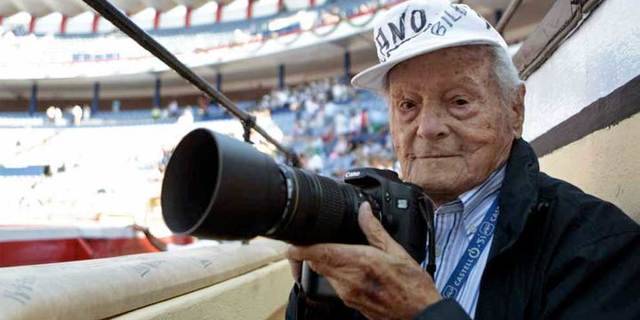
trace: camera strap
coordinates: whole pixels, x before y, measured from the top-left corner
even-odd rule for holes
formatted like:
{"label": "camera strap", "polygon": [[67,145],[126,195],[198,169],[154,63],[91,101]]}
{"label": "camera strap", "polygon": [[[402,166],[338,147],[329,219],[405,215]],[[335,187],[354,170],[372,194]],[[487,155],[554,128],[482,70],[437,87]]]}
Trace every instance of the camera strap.
{"label": "camera strap", "polygon": [[448,298],[455,298],[464,284],[465,284],[471,272],[477,263],[481,255],[492,237],[495,227],[499,211],[498,204],[499,197],[496,197],[492,204],[485,214],[483,220],[478,226],[474,235],[448,280],[442,292],[443,297]]}

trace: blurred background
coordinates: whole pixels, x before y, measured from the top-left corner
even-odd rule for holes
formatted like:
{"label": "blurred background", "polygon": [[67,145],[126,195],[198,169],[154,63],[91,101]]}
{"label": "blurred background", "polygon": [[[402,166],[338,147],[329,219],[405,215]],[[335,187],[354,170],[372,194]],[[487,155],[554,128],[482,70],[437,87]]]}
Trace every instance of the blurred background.
{"label": "blurred background", "polygon": [[[195,243],[193,238],[172,235],[162,221],[159,197],[164,168],[178,140],[191,129],[204,127],[242,139],[241,123],[79,0],[3,0],[0,6],[0,266],[7,266],[75,260],[163,250]],[[348,82],[354,74],[377,62],[371,34],[373,20],[401,0],[242,0],[220,1],[196,0],[112,0],[113,4],[186,64],[255,118],[268,133],[300,155],[302,167],[320,174],[340,178],[348,168],[367,166],[397,170],[390,142],[385,101],[373,93],[352,88]],[[528,87],[524,138],[532,143],[541,159],[542,169],[620,206],[637,220],[639,215],[638,118],[637,77],[640,72],[639,8],[633,0],[513,0],[457,0],[473,8],[502,33],[509,45],[509,50]],[[255,132],[251,137],[257,148],[283,162],[284,158]]]}

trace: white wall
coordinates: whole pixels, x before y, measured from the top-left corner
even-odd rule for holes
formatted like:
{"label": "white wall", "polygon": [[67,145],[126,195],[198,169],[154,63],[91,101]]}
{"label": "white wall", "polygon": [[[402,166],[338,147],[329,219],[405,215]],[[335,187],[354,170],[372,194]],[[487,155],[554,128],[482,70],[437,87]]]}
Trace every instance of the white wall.
{"label": "white wall", "polygon": [[527,87],[524,133],[524,139],[531,141],[578,112],[596,100],[606,95],[640,74],[640,10],[637,0],[606,0],[593,12],[591,17],[560,47],[542,67],[530,76],[526,83]]}
{"label": "white wall", "polygon": [[30,14],[24,11],[15,14],[9,17],[6,17],[3,22],[3,27],[10,27],[8,28],[15,27],[21,25],[27,30],[30,22],[31,16]]}
{"label": "white wall", "polygon": [[246,0],[236,0],[224,6],[222,10],[222,21],[229,21],[242,20],[246,18],[246,13],[248,1]]}
{"label": "white wall", "polygon": [[55,12],[42,17],[41,17],[36,20],[35,32],[40,33],[51,34],[59,32],[62,19],[62,13]]}
{"label": "white wall", "polygon": [[161,15],[159,28],[169,28],[184,27],[185,23],[185,18],[187,9],[184,5],[180,5],[166,12]]}
{"label": "white wall", "polygon": [[137,25],[144,30],[149,30],[153,29],[153,26],[155,14],[156,10],[152,8],[147,8],[130,17],[133,22]]}
{"label": "white wall", "polygon": [[278,0],[259,0],[254,3],[253,8],[253,17],[259,17],[272,15],[277,13],[278,11]]}
{"label": "white wall", "polygon": [[215,22],[216,17],[216,13],[218,5],[215,1],[211,1],[202,6],[198,8],[193,10],[191,18],[191,25],[210,24]]}
{"label": "white wall", "polygon": [[309,0],[284,0],[284,3],[287,9],[292,10],[298,10],[302,9],[307,8],[309,4]]}
{"label": "white wall", "polygon": [[[93,19],[95,13],[88,11],[73,17],[70,17],[67,22],[67,33],[77,33],[84,32],[82,33],[90,32]],[[99,21],[102,22],[104,21]]]}

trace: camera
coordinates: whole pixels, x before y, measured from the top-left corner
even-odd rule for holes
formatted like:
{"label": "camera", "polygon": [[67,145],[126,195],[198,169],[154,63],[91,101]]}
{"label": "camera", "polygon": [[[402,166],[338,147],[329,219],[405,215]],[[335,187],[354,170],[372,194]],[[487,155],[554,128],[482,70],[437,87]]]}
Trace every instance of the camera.
{"label": "camera", "polygon": [[[161,191],[161,201],[163,216],[167,225],[173,232],[211,239],[238,240],[264,236],[298,245],[321,243],[367,244],[366,238],[358,225],[358,208],[365,200],[370,203],[374,214],[393,238],[418,262],[425,260],[427,235],[433,244],[432,204],[419,186],[402,182],[394,171],[365,168],[351,170],[346,173],[344,183],[303,170],[276,163],[271,157],[258,151],[251,145],[214,132],[207,129],[196,129],[186,135],[177,145],[167,165]],[[326,280],[314,273],[304,264],[301,282],[307,296],[314,299],[336,298],[336,294]]]}

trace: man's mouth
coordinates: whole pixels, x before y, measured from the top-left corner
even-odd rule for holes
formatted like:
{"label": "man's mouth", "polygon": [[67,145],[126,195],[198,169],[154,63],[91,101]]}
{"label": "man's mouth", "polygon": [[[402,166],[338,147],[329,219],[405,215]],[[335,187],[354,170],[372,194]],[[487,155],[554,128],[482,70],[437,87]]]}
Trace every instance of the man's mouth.
{"label": "man's mouth", "polygon": [[412,160],[419,159],[432,159],[447,158],[456,157],[459,155],[451,154],[436,154],[432,155],[420,155],[418,156],[414,155],[410,155],[409,154],[408,159]]}

